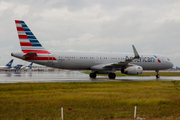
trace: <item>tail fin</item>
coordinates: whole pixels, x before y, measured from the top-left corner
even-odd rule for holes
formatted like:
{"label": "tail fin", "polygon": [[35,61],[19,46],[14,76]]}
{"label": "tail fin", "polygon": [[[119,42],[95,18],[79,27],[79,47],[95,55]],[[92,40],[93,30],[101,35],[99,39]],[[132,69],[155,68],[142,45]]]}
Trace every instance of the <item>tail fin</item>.
{"label": "tail fin", "polygon": [[19,64],[14,67],[16,70],[21,69],[22,66],[24,66]]}
{"label": "tail fin", "polygon": [[25,23],[24,21],[20,20],[15,20],[16,25],[18,33],[19,41],[20,39],[20,44],[21,48],[24,53],[34,52],[38,54],[38,53],[41,54],[49,54],[51,53],[46,50],[45,49],[37,39]]}
{"label": "tail fin", "polygon": [[11,67],[12,64],[14,59],[12,59],[9,63],[8,62],[6,66]]}
{"label": "tail fin", "polygon": [[33,62],[27,67],[32,68],[32,66]]}

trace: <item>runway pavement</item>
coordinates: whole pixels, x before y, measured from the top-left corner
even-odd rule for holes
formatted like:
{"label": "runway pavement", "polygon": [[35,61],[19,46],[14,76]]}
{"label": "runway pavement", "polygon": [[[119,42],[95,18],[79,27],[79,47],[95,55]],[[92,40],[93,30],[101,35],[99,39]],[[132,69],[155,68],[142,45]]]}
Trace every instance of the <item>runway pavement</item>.
{"label": "runway pavement", "polygon": [[60,71],[44,72],[31,71],[33,72],[9,72],[1,71],[0,74],[0,83],[11,83],[28,82],[94,82],[111,81],[151,81],[155,80],[164,81],[180,80],[180,77],[166,77],[162,76],[158,79],[157,80],[155,76],[139,77],[116,77],[116,79],[114,80],[109,79],[107,76],[98,76],[96,77],[98,78],[94,79],[89,78],[89,75],[82,73],[79,71],[71,71],[64,70]]}

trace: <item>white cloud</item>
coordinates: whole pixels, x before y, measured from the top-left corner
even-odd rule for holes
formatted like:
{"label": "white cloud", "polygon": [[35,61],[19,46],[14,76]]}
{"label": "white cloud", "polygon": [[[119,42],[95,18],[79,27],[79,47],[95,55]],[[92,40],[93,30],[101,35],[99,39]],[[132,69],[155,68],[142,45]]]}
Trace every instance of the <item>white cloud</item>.
{"label": "white cloud", "polygon": [[107,51],[124,52],[132,52],[132,48],[131,45],[134,44],[139,52],[154,53],[163,54],[170,57],[180,67],[179,59],[180,59],[179,53],[180,35],[180,1],[176,0],[162,0],[158,1],[154,0],[146,0],[148,1],[141,0],[137,1],[117,0],[110,1],[98,0],[93,0],[89,1],[85,0],[55,0],[51,1],[41,0],[36,1],[34,0],[29,1],[15,0],[17,1],[10,0],[2,1],[0,3],[0,14],[1,18],[0,29],[1,43],[4,47],[15,46],[9,50],[16,51],[20,49],[15,27],[13,20],[18,19],[24,20],[45,48],[57,50],[78,51],[99,51],[103,52]]}
{"label": "white cloud", "polygon": [[2,1],[0,3],[0,15],[2,15],[4,11],[12,7],[13,5],[13,3],[10,3]]}
{"label": "white cloud", "polygon": [[27,14],[29,11],[29,5],[20,4],[16,6],[13,11],[15,17],[16,16],[17,18],[21,18],[26,15],[27,15]]}

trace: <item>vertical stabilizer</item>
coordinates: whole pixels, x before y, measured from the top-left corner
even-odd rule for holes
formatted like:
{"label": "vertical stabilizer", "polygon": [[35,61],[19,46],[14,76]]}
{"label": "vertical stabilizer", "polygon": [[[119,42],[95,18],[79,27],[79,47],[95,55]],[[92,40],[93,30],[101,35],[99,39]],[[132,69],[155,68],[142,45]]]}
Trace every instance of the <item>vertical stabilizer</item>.
{"label": "vertical stabilizer", "polygon": [[33,61],[28,67],[31,69],[33,64]]}
{"label": "vertical stabilizer", "polygon": [[38,40],[31,31],[25,23],[24,21],[20,20],[15,20],[16,25],[19,39],[20,41],[21,50],[25,53],[34,52],[38,54],[38,53],[41,54],[51,54],[46,50],[44,48]]}
{"label": "vertical stabilizer", "polygon": [[9,63],[8,62],[6,66],[11,67],[11,66],[13,62],[13,58]]}
{"label": "vertical stabilizer", "polygon": [[17,65],[14,67],[16,70],[20,70],[23,65],[17,64],[19,65]]}

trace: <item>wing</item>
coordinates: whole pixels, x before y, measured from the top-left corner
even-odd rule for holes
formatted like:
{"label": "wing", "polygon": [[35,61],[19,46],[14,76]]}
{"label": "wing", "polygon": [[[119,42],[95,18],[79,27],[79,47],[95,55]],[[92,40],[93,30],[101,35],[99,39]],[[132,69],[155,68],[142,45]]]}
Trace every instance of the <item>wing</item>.
{"label": "wing", "polygon": [[106,64],[104,67],[105,68],[111,68],[109,67],[113,68],[111,67],[120,68],[134,65],[132,64],[128,64],[131,62],[136,59],[139,59],[140,57],[135,47],[133,46],[135,45],[132,45],[134,53],[134,58],[128,59],[124,61],[122,61],[115,63]]}
{"label": "wing", "polygon": [[135,45],[132,45],[134,53],[134,58],[128,59],[127,60],[118,62],[106,64],[99,64],[91,67],[91,69],[97,70],[101,70],[104,69],[102,70],[108,69],[117,68],[121,68],[129,66],[132,66],[134,64],[128,64],[131,62],[136,59],[139,59],[140,57],[135,47],[133,46]]}

